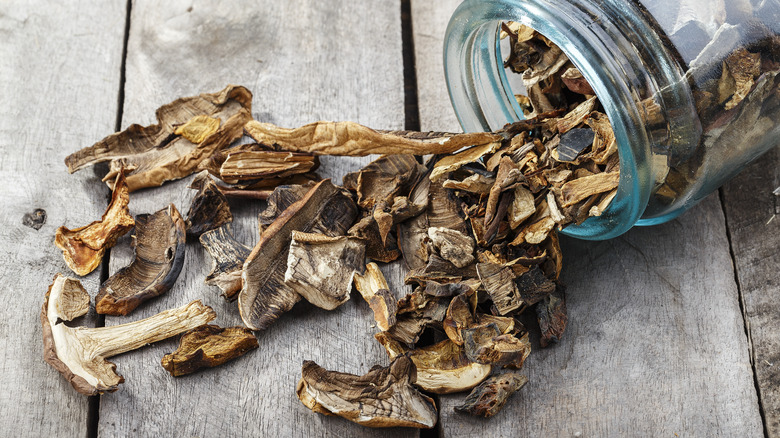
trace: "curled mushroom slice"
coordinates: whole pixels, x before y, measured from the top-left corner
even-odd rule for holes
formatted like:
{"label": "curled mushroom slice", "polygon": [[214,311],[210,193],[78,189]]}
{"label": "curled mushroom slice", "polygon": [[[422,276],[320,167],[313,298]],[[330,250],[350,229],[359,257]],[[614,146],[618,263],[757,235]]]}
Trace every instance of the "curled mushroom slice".
{"label": "curled mushroom slice", "polygon": [[523,387],[528,381],[527,377],[515,372],[508,372],[492,376],[473,389],[464,401],[462,405],[454,407],[456,411],[470,414],[487,418],[492,417],[502,409],[511,395]]}
{"label": "curled mushroom slice", "polygon": [[228,301],[235,301],[242,286],[241,273],[244,262],[252,250],[236,240],[232,235],[230,224],[226,224],[221,227],[207,232],[201,235],[200,242],[209,253],[213,260],[211,271],[205,280],[206,284],[219,287]]}
{"label": "curled mushroom slice", "polygon": [[525,360],[530,353],[531,348],[527,332],[519,339],[510,334],[502,334],[496,323],[487,323],[489,324],[475,326],[461,331],[464,342],[465,353],[470,360],[478,363],[507,366],[517,369],[521,368]]}
{"label": "curled mushroom slice", "polygon": [[417,369],[417,380],[415,384],[424,390],[439,394],[445,394],[459,392],[472,388],[484,380],[491,372],[492,368],[491,364],[482,364],[474,362],[468,359],[463,348],[448,339],[426,347],[418,348],[408,351],[400,344],[391,337],[382,332],[374,336],[383,346],[392,360],[405,353],[414,363]]}
{"label": "curled mushroom slice", "polygon": [[561,193],[563,200],[562,207],[568,207],[593,195],[611,191],[617,187],[619,180],[619,172],[606,172],[592,175],[572,180],[564,184],[561,188]]}
{"label": "curled mushroom slice", "polygon": [[134,322],[115,326],[98,328],[70,327],[63,323],[85,314],[89,309],[89,295],[78,280],[57,274],[47,292],[41,312],[44,352],[44,360],[59,372],[79,392],[86,395],[96,395],[117,390],[120,383],[124,382],[124,378],[116,373],[116,365],[105,359],[171,337],[213,320],[216,316],[213,310],[199,301],[194,301],[182,307],[161,312],[154,316]]}
{"label": "curled mushroom slice", "polygon": [[483,286],[490,296],[500,315],[506,315],[518,309],[524,304],[521,298],[514,282],[515,276],[511,268],[500,264],[490,263],[478,263],[476,269]]}
{"label": "curled mushroom slice", "polygon": [[461,335],[461,330],[470,327],[476,323],[474,312],[477,304],[477,295],[472,289],[453,298],[448,307],[446,315],[443,324],[444,330],[450,340],[458,345],[463,345],[463,339]]}
{"label": "curled mushroom slice", "polygon": [[130,265],[120,270],[103,283],[96,298],[96,311],[101,314],[118,315],[127,315],[142,303],[147,300],[165,293],[172,288],[183,266],[186,240],[184,221],[175,206],[172,204],[152,215],[144,214],[136,216],[135,247],[135,258]]}
{"label": "curled mushroom slice", "polygon": [[177,377],[193,373],[204,368],[216,367],[243,355],[259,346],[257,339],[249,330],[243,327],[232,327],[224,328],[214,325],[202,325],[183,334],[177,350],[164,356],[161,361],[163,367],[173,376]]}
{"label": "curled mushroom slice", "polygon": [[242,181],[271,178],[282,178],[297,174],[302,174],[314,169],[317,163],[314,156],[309,154],[273,151],[255,150],[240,150],[228,154],[219,171],[220,177],[224,182],[232,184]]}
{"label": "curled mushroom slice", "polygon": [[225,224],[232,222],[233,218],[227,199],[215,182],[206,176],[207,181],[201,185],[198,192],[192,201],[186,220],[186,228],[187,234],[194,236],[199,236],[207,231],[215,229]]}
{"label": "curled mushroom slice", "polygon": [[358,205],[365,209],[370,210],[378,202],[383,201],[391,205],[395,196],[406,196],[425,169],[417,160],[415,156],[406,154],[399,155],[385,155],[367,165],[357,172],[348,174],[344,177],[344,181],[354,185],[358,196]]}
{"label": "curled mushroom slice", "polygon": [[437,411],[433,400],[417,391],[412,384],[416,381],[416,372],[413,362],[404,355],[394,360],[388,368],[374,367],[366,374],[362,376],[325,370],[312,361],[304,361],[302,369],[302,377],[297,386],[296,391],[298,397],[305,406],[315,412],[327,415],[336,415],[364,426],[373,427],[403,427],[432,428],[437,422]]}
{"label": "curled mushroom slice", "polygon": [[428,236],[431,240],[433,245],[438,251],[442,258],[449,261],[458,268],[463,268],[474,262],[474,251],[476,245],[473,238],[459,231],[440,227],[430,227],[428,230]]}
{"label": "curled mushroom slice", "polygon": [[305,152],[323,155],[364,156],[371,154],[411,154],[418,155],[451,153],[465,147],[501,141],[503,136],[492,133],[470,133],[460,134],[429,132],[391,131],[377,131],[353,122],[332,122],[322,121],[313,123],[294,129],[282,128],[269,123],[250,121],[245,126],[247,133],[257,142],[270,146],[275,145],[286,151]]}
{"label": "curled mushroom slice", "polygon": [[359,240],[342,236],[331,237],[322,234],[293,231],[284,280],[297,293],[316,306],[328,310],[332,310],[349,300],[353,277],[356,272],[362,272],[365,265],[365,246]]}
{"label": "curled mushroom slice", "polygon": [[354,279],[355,287],[373,311],[375,320],[379,329],[383,331],[387,331],[395,324],[396,320],[397,301],[391,291],[383,275],[376,264],[372,262],[365,266],[365,274],[355,274]]}
{"label": "curled mushroom slice", "polygon": [[55,235],[55,245],[62,250],[65,263],[77,274],[83,276],[88,274],[98,267],[101,261],[106,249],[114,246],[118,238],[128,232],[134,226],[134,221],[128,210],[129,198],[129,191],[123,174],[121,171],[116,178],[111,201],[100,221],[95,221],[85,226],[71,230],[63,226],[57,229]]}
{"label": "curled mushroom slice", "polygon": [[[167,181],[182,178],[196,171],[199,164],[210,157],[214,152],[227,146],[243,135],[243,125],[251,119],[251,94],[245,87],[230,85],[219,92],[178,99],[159,108],[156,113],[158,123],[144,127],[134,124],[124,131],[110,135],[92,146],[80,150],[64,159],[68,169],[72,173],[87,166],[106,161],[111,161],[111,168],[116,169],[121,162],[130,170],[127,177],[128,189],[132,191],[142,188],[158,186]],[[202,116],[220,120],[220,127],[212,132],[207,126]],[[199,124],[200,136],[191,128]],[[106,178],[114,176],[112,171]],[[178,126],[180,135],[175,133]],[[191,140],[201,140],[198,144]]]}
{"label": "curled mushroom slice", "polygon": [[344,235],[347,229],[353,222],[357,214],[357,207],[351,197],[342,189],[335,186],[328,180],[323,180],[309,190],[303,198],[286,208],[263,232],[258,242],[244,263],[242,274],[242,287],[238,299],[239,312],[246,326],[253,330],[264,330],[283,313],[291,309],[301,297],[293,288],[284,281],[287,268],[288,255],[293,231],[317,232],[330,236]]}
{"label": "curled mushroom slice", "polygon": [[303,198],[306,194],[313,186],[313,184],[294,184],[290,185],[282,185],[275,188],[267,200],[267,207],[258,215],[258,219],[261,230],[272,223],[286,208]]}

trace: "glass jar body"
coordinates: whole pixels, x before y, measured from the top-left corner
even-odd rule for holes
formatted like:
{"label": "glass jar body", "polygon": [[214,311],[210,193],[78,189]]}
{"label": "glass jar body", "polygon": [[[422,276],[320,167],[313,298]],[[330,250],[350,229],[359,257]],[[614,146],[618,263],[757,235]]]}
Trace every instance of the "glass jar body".
{"label": "glass jar body", "polygon": [[452,104],[465,131],[492,130],[523,118],[503,66],[498,29],[502,21],[515,21],[534,28],[560,47],[592,86],[613,126],[620,156],[620,185],[609,210],[579,225],[567,227],[563,233],[586,239],[603,239],[617,236],[635,225],[650,225],[670,220],[697,203],[754,159],[780,142],[780,0],[733,0],[699,1],[660,0],[639,2],[622,0],[465,0],[452,16],[445,40],[445,72]]}

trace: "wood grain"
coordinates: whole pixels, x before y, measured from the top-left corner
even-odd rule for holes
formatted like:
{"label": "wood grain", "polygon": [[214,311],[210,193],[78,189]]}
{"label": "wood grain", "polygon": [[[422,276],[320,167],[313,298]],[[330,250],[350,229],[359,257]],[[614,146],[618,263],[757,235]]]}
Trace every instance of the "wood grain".
{"label": "wood grain", "polygon": [[780,196],[772,193],[780,187],[780,148],[776,147],[723,187],[723,198],[739,286],[743,300],[743,308],[752,346],[752,355],[768,437],[780,437],[780,330],[780,297],[778,293],[780,289]]}
{"label": "wood grain", "polygon": [[[403,88],[399,2],[327,2],[298,0],[290,2],[224,2],[218,6],[181,1],[167,2],[137,1],[133,5],[128,55],[123,125],[151,122],[155,108],[177,97],[218,90],[228,83],[243,84],[254,92],[253,112],[256,119],[292,127],[319,120],[354,120],[367,125],[392,129],[403,128]],[[117,358],[118,369],[127,382],[115,393],[101,397],[99,436],[123,436],[133,432],[166,436],[417,436],[417,430],[370,430],[338,418],[318,415],[305,408],[294,393],[304,359],[310,359],[329,369],[362,374],[375,364],[389,364],[385,353],[373,339],[374,323],[370,307],[356,294],[344,305],[331,313],[302,302],[259,335],[259,349],[221,367],[174,379],[160,365],[161,356],[176,349],[175,339]],[[203,284],[211,266],[210,257],[197,241],[187,243],[185,266],[174,288],[166,295],[141,307],[128,318],[107,318],[107,326],[134,319],[199,298],[216,310],[220,326],[242,325],[235,303],[225,303],[217,288]],[[186,180],[131,194],[131,213],[153,212],[172,202],[185,213],[195,192],[186,188]],[[236,219],[232,227],[238,240],[252,247],[257,241],[257,215],[265,204],[259,201],[239,201],[231,204]],[[319,173],[338,182],[345,172],[359,169],[368,159],[323,158]],[[112,254],[111,272],[129,263],[132,253],[126,238]]]}
{"label": "wood grain", "polygon": [[[0,337],[3,346],[0,360],[0,434],[29,437],[54,436],[86,436],[88,398],[77,393],[42,357],[42,337],[39,315],[46,291],[57,271],[77,278],[65,264],[61,251],[54,246],[54,232],[60,224],[73,228],[99,219],[107,204],[108,191],[91,170],[69,175],[63,161],[69,152],[89,144],[103,133],[114,129],[126,8],[123,2],[69,2],[67,6],[42,2],[7,1],[0,3],[0,155],[0,183],[2,187],[3,208],[0,212],[0,277],[4,286],[4,304],[0,310]],[[46,222],[37,230],[23,224],[24,215],[36,209],[46,210]],[[99,285],[99,270],[82,279],[85,287],[94,295]],[[94,325],[94,318],[90,315],[78,320],[79,324]]]}
{"label": "wood grain", "polygon": [[[538,333],[533,341],[534,348],[524,368],[530,382],[506,404],[503,411],[490,420],[477,419],[453,412],[453,407],[461,403],[466,394],[441,397],[441,435],[446,436],[640,436],[761,436],[762,428],[722,212],[716,195],[678,219],[662,226],[635,229],[619,238],[604,242],[584,242],[564,238],[564,282],[568,284],[569,326],[561,344],[544,350],[538,348]],[[459,1],[440,2],[412,1],[418,71],[432,71],[440,61],[442,43],[434,41],[432,36],[443,36],[446,23],[441,16],[449,16]],[[447,116],[450,104],[444,83],[418,74],[420,102],[422,130],[453,129],[454,116]]]}

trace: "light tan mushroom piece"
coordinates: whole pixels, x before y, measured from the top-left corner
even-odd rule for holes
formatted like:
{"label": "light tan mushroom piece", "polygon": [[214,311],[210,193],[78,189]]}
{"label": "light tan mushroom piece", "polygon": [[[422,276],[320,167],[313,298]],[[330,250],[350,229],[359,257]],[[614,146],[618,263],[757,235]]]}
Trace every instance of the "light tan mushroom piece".
{"label": "light tan mushroom piece", "polygon": [[391,363],[389,367],[374,367],[366,374],[361,376],[326,370],[312,361],[304,361],[302,369],[302,377],[297,386],[296,391],[298,397],[305,406],[315,412],[327,415],[336,415],[367,427],[400,427],[433,428],[437,421],[437,412],[434,401],[421,393],[412,385],[416,380],[416,372],[414,364],[408,357],[400,356]]}
{"label": "light tan mushroom piece", "polygon": [[389,131],[378,131],[353,122],[344,121],[340,122],[322,121],[308,124],[294,129],[282,128],[269,123],[262,123],[254,120],[248,122],[245,127],[246,132],[257,142],[269,146],[277,146],[286,151],[314,153],[320,155],[364,156],[372,154],[411,154],[418,155],[451,153],[465,147],[501,141],[503,137],[499,134],[483,132],[479,133],[464,133],[460,134],[433,132]]}
{"label": "light tan mushroom piece", "polygon": [[237,358],[259,347],[257,339],[250,330],[244,327],[230,327],[224,328],[214,325],[202,325],[186,332],[182,335],[178,348],[173,353],[167,354],[161,360],[162,365],[172,376],[177,377],[190,374],[205,368],[215,367]]}
{"label": "light tan mushroom piece", "polygon": [[332,310],[349,300],[353,277],[356,272],[362,272],[365,265],[365,246],[360,240],[343,236],[330,237],[322,234],[293,231],[284,280],[293,290],[315,306],[328,310]]}
{"label": "light tan mushroom piece", "polygon": [[417,380],[415,384],[424,390],[438,394],[445,394],[459,392],[473,388],[490,375],[492,368],[491,364],[482,364],[469,360],[463,348],[448,339],[426,347],[418,348],[408,351],[398,342],[385,333],[380,333],[374,336],[386,350],[391,360],[403,354],[407,354],[414,363],[417,369]]}
{"label": "light tan mushroom piece", "polygon": [[95,221],[85,226],[71,230],[63,226],[57,229],[55,235],[55,245],[62,250],[65,262],[76,274],[83,276],[88,274],[98,267],[101,261],[106,249],[114,246],[118,238],[128,232],[134,225],[134,221],[128,210],[129,198],[129,193],[123,172],[119,172],[114,183],[114,188],[111,201],[100,221]]}
{"label": "light tan mushroom piece", "polygon": [[117,390],[119,384],[124,382],[124,378],[116,373],[116,365],[105,359],[168,338],[209,322],[216,317],[214,311],[197,300],[178,308],[166,310],[146,319],[115,326],[98,328],[70,327],[63,323],[88,313],[90,300],[89,295],[78,280],[57,274],[47,292],[41,311],[44,353],[44,360],[59,372],[79,392],[86,395],[96,395]]}
{"label": "light tan mushroom piece", "polygon": [[355,287],[367,303],[374,313],[374,318],[379,329],[383,331],[389,330],[396,323],[397,300],[390,290],[387,282],[376,263],[372,262],[366,265],[364,274],[355,274],[354,279]]}
{"label": "light tan mushroom piece", "polygon": [[500,264],[490,263],[478,263],[476,269],[483,286],[490,296],[500,315],[505,315],[518,309],[524,304],[521,298],[514,282],[515,276],[511,268]]}

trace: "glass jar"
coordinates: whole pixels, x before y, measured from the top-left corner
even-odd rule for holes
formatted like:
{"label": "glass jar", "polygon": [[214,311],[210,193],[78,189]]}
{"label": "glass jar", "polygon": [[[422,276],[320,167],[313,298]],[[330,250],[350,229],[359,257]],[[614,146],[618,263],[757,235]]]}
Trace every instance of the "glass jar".
{"label": "glass jar", "polygon": [[635,225],[654,225],[674,218],[704,198],[750,162],[780,142],[780,0],[465,0],[452,15],[445,39],[444,58],[446,79],[453,107],[464,131],[494,130],[523,118],[503,66],[499,34],[501,21],[515,21],[535,29],[559,46],[590,83],[612,124],[620,156],[620,184],[610,207],[601,215],[564,229],[562,233],[585,239],[608,239],[623,233]]}

